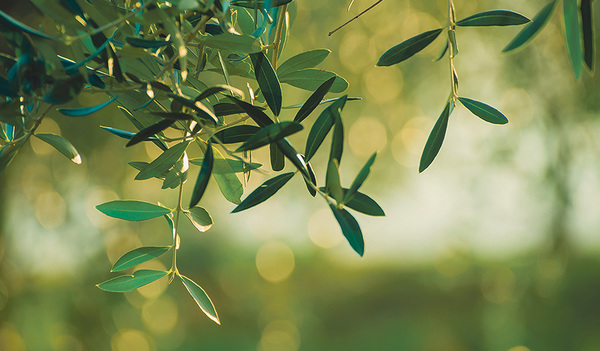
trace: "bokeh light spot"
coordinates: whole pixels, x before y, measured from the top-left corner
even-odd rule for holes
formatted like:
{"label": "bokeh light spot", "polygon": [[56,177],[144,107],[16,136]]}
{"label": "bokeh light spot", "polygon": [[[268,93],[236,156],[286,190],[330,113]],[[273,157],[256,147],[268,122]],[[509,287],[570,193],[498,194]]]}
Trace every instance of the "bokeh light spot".
{"label": "bokeh light spot", "polygon": [[[29,139],[33,150],[36,155],[40,156],[44,156],[49,155],[54,152],[58,152],[52,146],[45,142],[37,138],[33,137]],[[61,134],[61,130],[57,123],[53,120],[47,117],[40,125],[36,131],[37,134],[49,133],[59,135]]]}
{"label": "bokeh light spot", "polygon": [[320,209],[311,215],[308,222],[308,233],[309,237],[314,244],[320,247],[328,249],[338,246],[342,241],[342,237],[339,233],[339,228],[331,216],[331,211],[328,209]]}
{"label": "bokeh light spot", "polygon": [[169,296],[164,296],[157,299],[148,301],[142,306],[142,318],[144,325],[147,329],[155,334],[163,335],[172,331],[177,324],[178,318],[178,310],[177,305]]}
{"label": "bokeh light spot", "polygon": [[280,282],[285,280],[290,276],[294,269],[295,265],[294,252],[285,244],[278,241],[269,241],[262,245],[257,252],[256,257],[256,266],[259,273],[265,280],[274,283]]}
{"label": "bokeh light spot", "polygon": [[37,195],[35,202],[35,215],[38,221],[47,230],[58,228],[64,223],[66,216],[66,203],[60,194],[54,191],[46,191]]}
{"label": "bokeh light spot", "polygon": [[111,343],[113,351],[151,351],[154,349],[151,345],[151,342],[146,334],[141,331],[137,330],[129,329],[125,329],[127,330],[122,330],[113,336]]}
{"label": "bokeh light spot", "polygon": [[364,81],[364,85],[371,101],[375,103],[386,103],[397,99],[402,91],[404,82],[402,72],[398,69],[383,69],[379,67],[373,67],[365,72],[363,76]]}
{"label": "bokeh light spot", "polygon": [[354,154],[360,157],[369,157],[373,152],[381,150],[387,145],[387,135],[386,128],[380,120],[369,117],[363,117],[354,122],[350,128],[348,135],[350,146],[350,148]]}
{"label": "bokeh light spot", "polygon": [[300,344],[300,339],[298,329],[292,322],[284,320],[278,320],[269,323],[263,331],[258,350],[263,351],[298,351]]}

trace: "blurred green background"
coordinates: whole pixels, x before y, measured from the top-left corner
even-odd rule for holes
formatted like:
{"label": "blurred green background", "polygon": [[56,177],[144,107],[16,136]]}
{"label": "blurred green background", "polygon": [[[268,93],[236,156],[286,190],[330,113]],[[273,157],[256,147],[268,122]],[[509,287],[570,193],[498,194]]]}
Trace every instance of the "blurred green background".
{"label": "blurred green background", "polygon": [[[346,1],[298,0],[295,18],[282,60],[308,49],[326,47],[333,51],[323,65],[350,81],[349,95],[364,98],[347,104],[343,114],[347,134],[346,153],[341,165],[342,183],[348,185],[371,153],[379,149],[379,156],[363,189],[380,203],[388,215],[384,218],[357,217],[365,235],[366,251],[362,259],[350,249],[325,203],[307,196],[303,183],[295,180],[267,203],[239,214],[228,214],[235,206],[224,201],[213,181],[200,205],[209,210],[216,224],[202,235],[186,222],[183,228],[178,269],[201,285],[214,301],[223,325],[219,326],[206,318],[179,283],[168,287],[165,279],[127,294],[101,292],[94,285],[111,277],[110,267],[120,255],[141,245],[165,245],[171,243],[167,223],[158,219],[133,224],[103,216],[93,206],[114,199],[137,199],[175,205],[176,191],[161,191],[158,180],[134,181],[135,169],[125,166],[128,161],[148,161],[159,155],[152,145],[123,149],[123,141],[99,129],[98,124],[132,130],[114,106],[87,118],[73,119],[54,113],[38,131],[60,133],[73,142],[84,159],[79,167],[37,140],[31,140],[0,178],[0,350],[249,350],[272,351],[321,350],[583,350],[600,350],[600,260],[600,183],[599,122],[600,100],[598,79],[587,74],[576,82],[566,57],[559,13],[529,46],[509,56],[499,53],[520,28],[458,28],[459,55],[455,59],[462,95],[488,103],[503,112],[511,122],[503,127],[486,124],[461,107],[452,114],[443,149],[429,169],[419,175],[417,171],[421,151],[450,91],[447,59],[432,63],[442,46],[441,39],[407,62],[387,68],[374,67],[381,53],[407,38],[445,23],[446,1],[386,1],[330,38],[327,33],[371,4],[373,0],[356,0],[349,13]],[[547,1],[516,2],[507,0],[455,1],[458,19],[486,10],[506,7],[532,17]],[[15,8],[3,3],[2,9],[35,27],[41,19],[26,2]],[[284,106],[303,102],[310,93],[286,88]],[[91,105],[104,97],[83,94],[75,105]],[[246,194],[267,178],[253,173]],[[169,263],[167,257],[143,267],[162,268]],[[301,149],[307,130],[291,141]],[[318,153],[314,165],[324,165],[327,155]],[[256,158],[266,163],[266,153],[258,152]],[[322,179],[325,169],[316,166],[317,175]]]}

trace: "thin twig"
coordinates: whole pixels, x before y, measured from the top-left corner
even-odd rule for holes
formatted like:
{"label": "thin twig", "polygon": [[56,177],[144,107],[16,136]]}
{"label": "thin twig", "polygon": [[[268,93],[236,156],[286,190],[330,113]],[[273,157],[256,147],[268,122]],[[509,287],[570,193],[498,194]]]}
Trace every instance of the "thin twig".
{"label": "thin twig", "polygon": [[330,36],[342,28],[358,18],[370,10],[383,1],[384,0],[378,0],[372,5],[357,15],[353,18],[343,24],[327,34]]}

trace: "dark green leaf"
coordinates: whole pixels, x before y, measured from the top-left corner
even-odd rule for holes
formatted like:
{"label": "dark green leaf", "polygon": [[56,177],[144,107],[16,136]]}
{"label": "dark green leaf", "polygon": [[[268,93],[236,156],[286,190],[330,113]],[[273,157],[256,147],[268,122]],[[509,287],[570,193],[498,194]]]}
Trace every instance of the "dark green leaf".
{"label": "dark green leaf", "polygon": [[52,134],[35,134],[34,136],[47,143],[54,147],[58,151],[64,155],[73,162],[77,164],[82,164],[82,159],[78,152],[70,142],[66,139],[61,136]]}
{"label": "dark green leaf", "polygon": [[[316,197],[316,193],[317,179],[314,170],[309,162],[305,162],[307,172],[309,176],[310,183],[312,183],[312,186],[305,178],[305,182],[308,190],[312,197]],[[302,157],[304,161],[304,157],[302,156]]]}
{"label": "dark green leaf", "polygon": [[277,141],[283,138],[298,132],[303,129],[302,125],[296,122],[284,121],[285,122],[275,123],[260,129],[257,133],[253,135],[236,150],[236,152],[255,150],[261,147]]}
{"label": "dark green leaf", "polygon": [[343,203],[349,203],[353,198],[368,176],[371,168],[377,156],[377,152],[372,154],[372,155],[366,163],[362,168],[353,181],[349,189],[345,194]]}
{"label": "dark green leaf", "polygon": [[[213,106],[214,112],[216,116],[225,116],[235,114],[240,114],[245,113],[245,110],[239,107],[238,105],[230,103],[218,103],[214,105]],[[260,111],[264,109],[258,106],[253,106]]]}
{"label": "dark green leaf", "polygon": [[[231,5],[243,7],[251,9],[258,8],[262,8],[265,6],[266,0],[232,0]],[[277,7],[291,2],[293,0],[271,0],[271,7]]]}
{"label": "dark green leaf", "polygon": [[149,164],[136,175],[135,180],[143,180],[152,178],[160,175],[169,170],[182,156],[189,145],[189,141],[185,141],[173,146],[164,152],[153,161]]}
{"label": "dark green leaf", "polygon": [[439,55],[434,61],[436,61],[436,62],[442,59],[448,50],[449,46],[449,42],[450,41],[446,40],[445,44],[442,50]]}
{"label": "dark green leaf", "polygon": [[206,150],[202,165],[195,185],[193,190],[192,195],[190,202],[189,208],[192,208],[198,204],[204,193],[208,184],[208,182],[212,173],[214,156],[213,155],[212,143],[209,141],[206,147]]}
{"label": "dark green leaf", "polygon": [[[259,163],[247,163],[241,160],[235,159],[226,159],[224,158],[220,159],[215,157],[213,164],[213,175],[220,174],[236,173],[240,173],[248,170],[252,170],[260,168],[263,165]],[[191,159],[190,163],[201,166],[204,158],[197,158],[195,159]]]}
{"label": "dark green leaf", "polygon": [[162,121],[143,129],[133,136],[130,140],[126,145],[127,147],[131,146],[148,139],[149,138],[169,127],[176,121],[173,120],[162,120]]}
{"label": "dark green leaf", "polygon": [[143,269],[135,272],[131,275],[120,276],[98,284],[97,287],[105,291],[114,292],[126,292],[131,291],[155,281],[167,275],[169,273],[165,271],[149,270]]}
{"label": "dark green leaf", "polygon": [[95,206],[98,210],[106,215],[117,218],[132,221],[137,221],[146,220],[162,216],[171,212],[171,210],[167,208],[147,202],[134,200],[116,200]]}
{"label": "dark green leaf", "polygon": [[147,247],[141,247],[130,251],[126,253],[118,259],[113,266],[111,270],[113,272],[121,271],[132,267],[160,256],[169,250],[172,246],[149,246]]}
{"label": "dark green leaf", "polygon": [[167,45],[171,43],[171,41],[157,40],[147,40],[139,38],[129,37],[127,37],[126,40],[131,46],[136,47],[144,48],[157,49]]}
{"label": "dark green leaf", "polygon": [[182,104],[195,110],[199,117],[209,122],[218,125],[219,121],[213,113],[213,112],[209,110],[206,106],[199,101],[196,101],[185,98],[185,97],[173,94],[167,94],[178,102]]}
{"label": "dark green leaf", "polygon": [[422,33],[407,40],[389,49],[382,55],[377,63],[377,66],[390,66],[401,62],[409,58],[422,50],[437,38],[442,31],[442,27]]}
{"label": "dark green leaf", "polygon": [[348,82],[343,78],[330,71],[315,69],[305,69],[297,71],[291,72],[284,75],[280,75],[279,78],[280,82],[288,84],[298,88],[310,91],[314,91],[326,81],[333,77],[336,77],[333,84],[330,89],[331,92],[336,93],[340,93],[344,91],[348,88]]}
{"label": "dark green leaf", "polygon": [[584,57],[584,61],[589,70],[593,72],[594,70],[595,55],[594,30],[592,16],[593,16],[592,3],[591,5],[592,0],[582,0],[580,6],[580,10],[582,21],[582,33],[583,37]]}
{"label": "dark green leaf", "polygon": [[194,100],[196,101],[200,101],[218,93],[227,92],[242,96],[244,94],[240,90],[230,86],[226,85],[218,85],[210,87],[209,87],[201,92]]}
{"label": "dark green leaf", "polygon": [[450,100],[446,105],[444,109],[433,128],[428,138],[420,161],[419,172],[423,172],[433,161],[437,155],[442,145],[445,135],[448,123],[449,117],[454,107],[454,103]]}
{"label": "dark green leaf", "polygon": [[206,293],[202,288],[190,279],[185,276],[179,275],[184,285],[190,294],[201,309],[208,317],[216,323],[220,325],[220,321],[214,306],[208,295]]}
{"label": "dark green leaf", "polygon": [[520,33],[501,51],[508,52],[514,50],[520,47],[532,39],[547,23],[552,14],[556,4],[556,0],[554,0],[546,5],[540,10],[529,24],[522,29]]}
{"label": "dark green leaf", "polygon": [[11,84],[6,78],[2,77],[0,77],[0,95],[2,95],[14,98],[18,96],[18,94],[11,88]]}
{"label": "dark green leaf", "polygon": [[457,22],[456,25],[461,26],[502,26],[519,25],[531,22],[528,18],[516,12],[505,10],[493,10],[479,13],[466,18]]}
{"label": "dark green leaf", "polygon": [[580,77],[583,67],[583,55],[581,43],[582,37],[582,29],[579,18],[579,13],[577,0],[563,0],[563,8],[565,31],[565,41],[570,61],[576,78]]}
{"label": "dark green leaf", "polygon": [[194,207],[189,209],[189,211],[184,212],[187,217],[197,230],[204,232],[211,228],[213,221],[210,215],[204,208],[200,207]]}
{"label": "dark green leaf", "polygon": [[331,51],[327,49],[315,49],[298,54],[281,63],[277,69],[277,73],[281,76],[300,70],[315,67],[322,62],[327,58]]}
{"label": "dark green leaf", "polygon": [[250,137],[258,132],[261,128],[256,126],[248,125],[240,125],[234,126],[223,130],[214,134],[212,137],[218,139],[221,143],[226,144],[236,143],[243,142],[247,141]]}
{"label": "dark green leaf", "polygon": [[361,213],[372,216],[386,216],[382,208],[370,197],[364,194],[356,191],[349,201],[344,204],[344,206],[352,209]]}
{"label": "dark green leaf", "polygon": [[233,97],[229,97],[232,101],[246,113],[257,123],[260,128],[264,127],[274,123],[261,109],[246,102]]}
{"label": "dark green leaf", "polygon": [[490,123],[497,124],[504,124],[508,123],[508,119],[499,111],[492,107],[488,105],[478,101],[462,97],[459,97],[458,100],[468,109],[474,114],[484,120]]}
{"label": "dark green leaf", "polygon": [[71,100],[83,89],[85,82],[84,78],[79,74],[78,74],[71,77],[63,79],[57,80],[52,86],[44,95],[42,99],[47,102],[53,104],[60,104],[68,102]]}
{"label": "dark green leaf", "polygon": [[310,130],[306,145],[305,154],[306,159],[308,162],[312,158],[335,123],[336,115],[339,115],[345,104],[347,96],[343,96],[339,98],[323,111],[317,119]]}
{"label": "dark green leaf", "polygon": [[289,159],[296,168],[306,176],[309,177],[307,167],[304,156],[296,151],[285,138],[276,142],[277,146],[281,151],[285,157]]}
{"label": "dark green leaf", "polygon": [[282,174],[270,179],[265,182],[244,199],[241,204],[236,207],[232,212],[233,213],[240,212],[255,206],[265,201],[271,197],[281,188],[294,176],[295,172],[290,172]]}
{"label": "dark green leaf", "polygon": [[65,115],[73,117],[85,116],[98,111],[102,109],[112,103],[118,96],[117,94],[107,101],[101,104],[95,106],[82,108],[61,108],[57,110]]}
{"label": "dark green leaf", "polygon": [[[122,138],[129,139],[131,139],[136,134],[131,132],[113,128],[104,126],[99,127],[109,132]],[[159,140],[156,138],[152,137],[144,140]]]}
{"label": "dark green leaf", "polygon": [[282,170],[285,166],[285,157],[281,150],[277,147],[277,145],[273,143],[274,144],[270,144],[269,150],[270,154],[270,158],[271,166],[272,170],[277,172]]}
{"label": "dark green leaf", "polygon": [[335,217],[339,224],[343,234],[353,249],[362,257],[364,253],[364,241],[362,233],[360,227],[357,222],[354,218],[349,212],[344,209],[340,209],[330,204],[330,207]]}
{"label": "dark green leaf", "polygon": [[254,68],[255,76],[262,93],[269,107],[274,114],[274,115],[278,116],[281,110],[282,102],[282,94],[278,78],[268,59],[262,52],[257,52],[259,53],[249,54]]}
{"label": "dark green leaf", "polygon": [[334,82],[337,78],[333,76],[320,85],[306,101],[299,110],[294,118],[294,121],[300,123],[312,113],[316,107],[320,104],[325,95],[328,93]]}
{"label": "dark green leaf", "polygon": [[330,151],[329,160],[333,160],[333,159],[337,160],[339,166],[340,162],[341,164],[341,159],[343,151],[344,139],[344,133],[342,120],[340,114],[333,114],[334,119],[334,127],[332,141]]}

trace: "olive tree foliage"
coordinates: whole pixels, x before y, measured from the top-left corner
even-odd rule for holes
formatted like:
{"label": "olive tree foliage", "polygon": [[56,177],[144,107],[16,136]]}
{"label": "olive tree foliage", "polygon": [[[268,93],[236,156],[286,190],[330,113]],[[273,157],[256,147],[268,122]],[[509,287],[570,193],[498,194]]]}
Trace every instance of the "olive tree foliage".
{"label": "olive tree foliage", "polygon": [[[279,59],[290,31],[290,9],[297,4],[292,0],[62,0],[58,1],[32,0],[55,25],[34,29],[0,11],[0,31],[11,47],[11,52],[0,53],[0,171],[6,167],[31,136],[44,141],[78,165],[82,160],[74,145],[62,136],[36,132],[49,112],[55,110],[74,119],[89,116],[114,103],[131,125],[130,131],[100,125],[128,147],[149,142],[162,151],[155,160],[131,161],[128,165],[138,170],[135,180],[162,179],[162,189],[170,189],[178,200],[175,209],[160,204],[134,200],[117,200],[97,205],[97,209],[108,216],[130,221],[152,220],[161,217],[170,225],[171,245],[140,247],[126,253],[114,263],[111,272],[121,272],[168,253],[172,257],[170,269],[166,271],[139,269],[98,284],[99,289],[112,292],[127,292],[163,278],[180,280],[203,312],[216,323],[220,321],[215,307],[203,288],[178,270],[177,254],[180,243],[178,228],[183,216],[202,232],[211,229],[212,219],[208,211],[200,205],[207,186],[216,183],[225,199],[237,205],[232,213],[247,210],[269,199],[294,177],[305,183],[308,196],[320,197],[331,210],[351,248],[362,257],[365,247],[362,232],[353,212],[381,217],[385,213],[372,198],[359,191],[376,159],[376,152],[369,158],[348,187],[340,183],[339,166],[342,158],[345,134],[342,113],[348,101],[357,100],[346,95],[331,97],[346,90],[348,82],[337,74],[317,68],[331,52],[327,48],[295,53],[283,63]],[[492,10],[456,19],[453,1],[449,0],[446,25],[405,40],[382,54],[376,66],[396,65],[416,54],[441,36],[445,37],[438,61],[448,57],[450,73],[450,94],[425,146],[419,168],[420,173],[431,165],[442,145],[450,115],[458,102],[486,122],[505,125],[508,121],[502,113],[485,103],[458,95],[458,77],[453,60],[458,53],[457,27],[506,26],[520,25],[524,28],[503,51],[510,51],[527,44],[544,26],[561,2],[556,0],[545,6],[531,19],[509,10]],[[591,0],[562,0],[566,47],[576,77],[580,76],[584,66],[593,71],[594,54]],[[308,91],[308,99],[292,106],[282,106],[282,83]],[[261,172],[268,167],[276,174],[243,198],[245,181],[252,172]],[[98,105],[80,108],[63,107],[83,92],[96,94],[106,101]],[[330,153],[321,180],[312,169],[311,161],[317,152]],[[252,161],[252,151],[267,147],[270,152],[269,167]],[[304,145],[292,145],[287,138],[305,127],[310,129]],[[190,167],[198,167],[198,178],[187,180]],[[245,83],[238,86],[231,84],[233,75]],[[192,150],[204,157],[190,159],[187,154]],[[182,203],[184,192],[191,198],[190,203]],[[314,112],[322,103],[324,107],[318,115]],[[330,143],[323,143],[330,133]]]}

